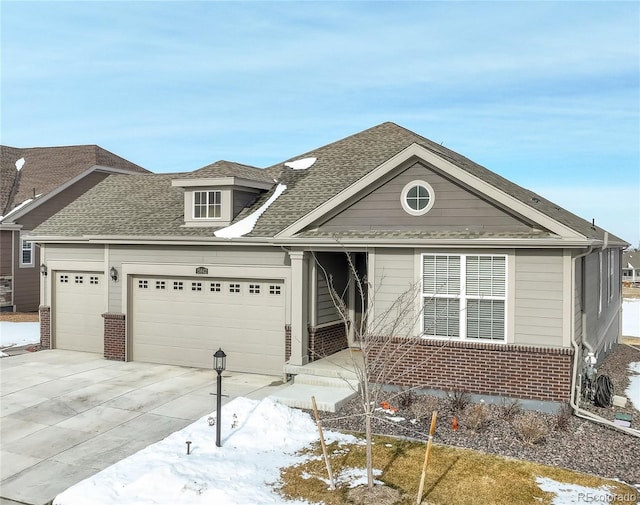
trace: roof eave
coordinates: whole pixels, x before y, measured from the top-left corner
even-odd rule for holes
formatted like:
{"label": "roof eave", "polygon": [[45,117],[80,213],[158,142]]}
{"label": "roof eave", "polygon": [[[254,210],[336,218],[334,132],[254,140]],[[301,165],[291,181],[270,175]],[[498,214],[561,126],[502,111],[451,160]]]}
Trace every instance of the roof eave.
{"label": "roof eave", "polygon": [[516,198],[463,169],[446,159],[418,144],[413,143],[337,194],[278,233],[275,237],[282,238],[292,237],[319,220],[328,213],[339,206],[371,185],[377,180],[412,158],[417,158],[436,167],[451,176],[481,191],[491,198],[524,216],[541,226],[562,237],[570,239],[581,240],[588,238],[575,230],[557,221],[546,214],[524,203]]}

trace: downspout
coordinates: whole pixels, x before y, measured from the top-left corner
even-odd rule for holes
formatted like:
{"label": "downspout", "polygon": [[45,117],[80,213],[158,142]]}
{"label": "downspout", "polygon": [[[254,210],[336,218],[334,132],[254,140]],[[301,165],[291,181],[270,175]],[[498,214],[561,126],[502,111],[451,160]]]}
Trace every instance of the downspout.
{"label": "downspout", "polygon": [[[640,438],[640,431],[620,426],[607,419],[580,408],[576,400],[576,387],[578,363],[581,358],[581,351],[579,346],[575,339],[575,303],[572,303],[571,316],[571,341],[574,349],[573,370],[571,384],[571,389],[570,404],[576,416],[596,423],[611,427],[630,435]],[[576,260],[583,258],[588,255],[594,250],[592,245],[586,251],[572,258],[572,270],[571,274],[572,282],[572,292],[574,292],[573,286],[575,285],[575,268]],[[583,312],[582,320],[583,324],[582,331],[585,332],[585,327],[586,317]],[[608,241],[608,234],[605,233],[604,246]],[[583,345],[592,352],[590,346],[586,345],[583,337]],[[582,288],[584,291],[584,279],[582,279]]]}

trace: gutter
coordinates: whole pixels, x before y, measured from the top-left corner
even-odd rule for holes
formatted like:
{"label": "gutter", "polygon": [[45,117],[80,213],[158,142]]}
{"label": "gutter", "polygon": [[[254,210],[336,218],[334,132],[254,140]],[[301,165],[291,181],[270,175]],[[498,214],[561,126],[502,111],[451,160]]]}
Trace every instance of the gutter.
{"label": "gutter", "polygon": [[[602,417],[580,408],[576,399],[577,393],[577,375],[578,363],[582,356],[581,350],[575,339],[575,330],[574,326],[575,316],[575,303],[572,303],[571,316],[571,340],[574,350],[573,369],[572,374],[570,404],[574,413],[577,417],[610,427],[640,439],[640,431],[620,426]],[[593,250],[593,246],[589,246],[587,250],[572,258],[572,269],[571,276],[572,280],[571,287],[573,293],[573,287],[575,284],[575,268],[576,260],[584,257],[590,254]],[[583,336],[585,331],[586,316],[583,313]],[[605,234],[605,244],[608,238]],[[581,288],[584,289],[584,280]],[[589,345],[584,346],[589,349]]]}

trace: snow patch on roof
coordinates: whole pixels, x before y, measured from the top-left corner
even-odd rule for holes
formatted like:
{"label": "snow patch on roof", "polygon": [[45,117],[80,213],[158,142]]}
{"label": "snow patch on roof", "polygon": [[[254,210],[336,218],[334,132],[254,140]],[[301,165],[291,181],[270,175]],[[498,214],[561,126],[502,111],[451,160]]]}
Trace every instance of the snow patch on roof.
{"label": "snow patch on roof", "polygon": [[15,166],[18,171],[20,171],[24,165],[25,164],[25,160],[24,157],[22,157],[15,162]]}
{"label": "snow patch on roof", "polygon": [[284,163],[284,165],[295,170],[305,170],[309,168],[317,161],[317,157],[308,157],[310,158],[305,158],[289,162]]}
{"label": "snow patch on roof", "polygon": [[4,216],[0,216],[0,221],[2,221],[10,216],[33,201],[33,198],[26,200],[14,208]]}
{"label": "snow patch on roof", "polygon": [[234,224],[213,232],[215,236],[221,238],[235,238],[244,236],[252,231],[259,218],[267,209],[287,188],[287,186],[279,183],[274,192],[268,200],[264,204],[251,214]]}

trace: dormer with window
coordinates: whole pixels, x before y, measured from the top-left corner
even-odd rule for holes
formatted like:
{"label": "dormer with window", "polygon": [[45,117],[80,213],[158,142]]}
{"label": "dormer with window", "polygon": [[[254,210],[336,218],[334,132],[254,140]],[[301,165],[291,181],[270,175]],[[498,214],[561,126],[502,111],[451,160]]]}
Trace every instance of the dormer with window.
{"label": "dormer with window", "polygon": [[184,188],[184,226],[191,227],[221,227],[228,226],[242,209],[252,204],[260,194],[272,188],[274,182],[267,182],[232,176],[225,177],[191,178],[176,179],[172,180],[172,186]]}

